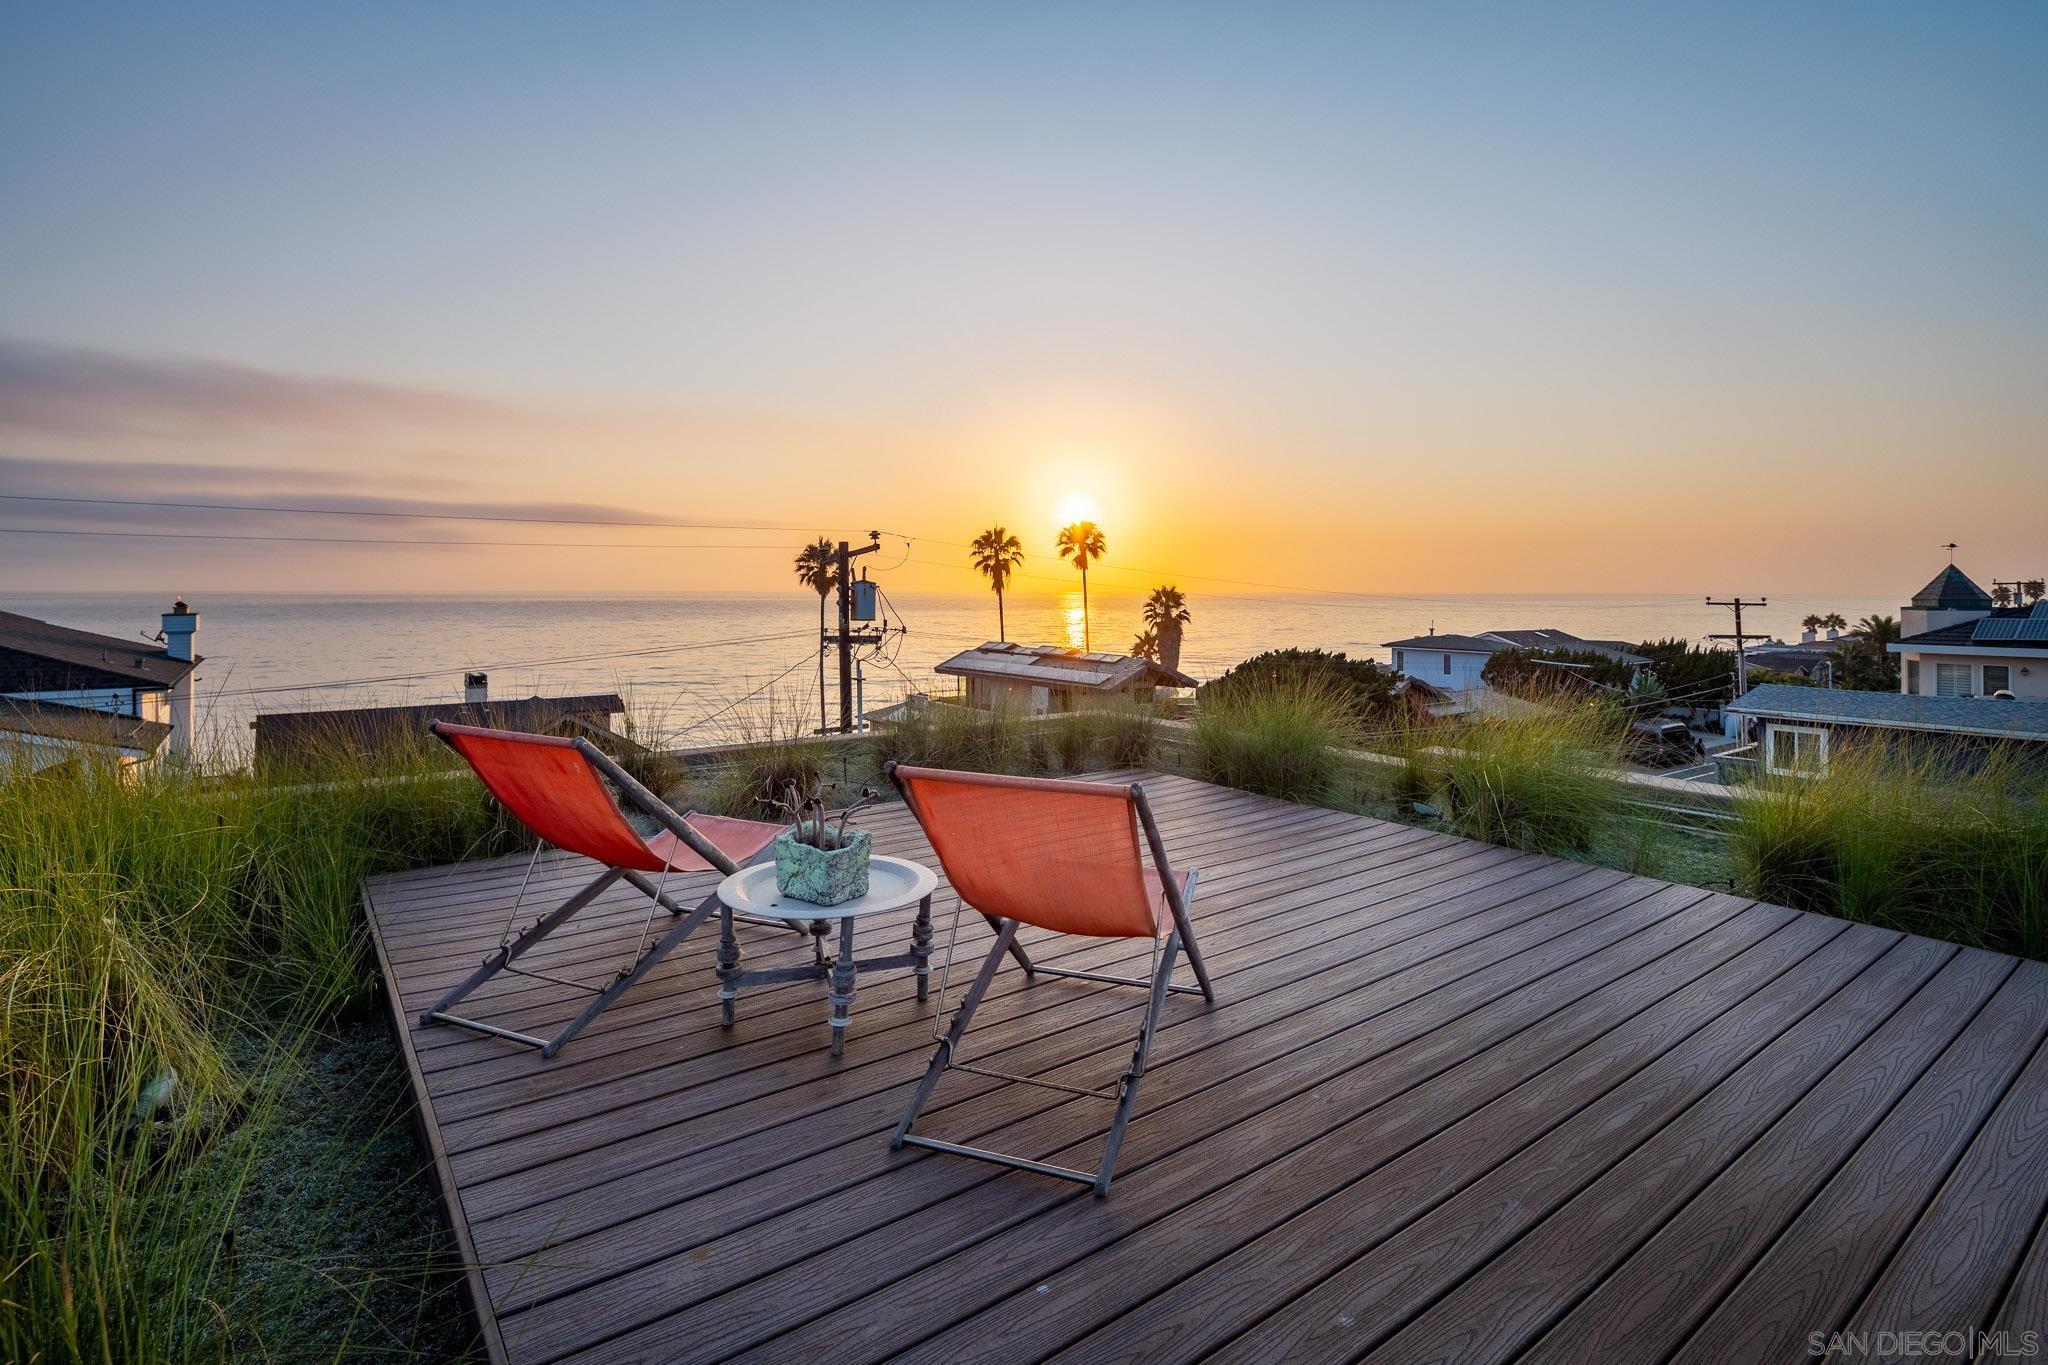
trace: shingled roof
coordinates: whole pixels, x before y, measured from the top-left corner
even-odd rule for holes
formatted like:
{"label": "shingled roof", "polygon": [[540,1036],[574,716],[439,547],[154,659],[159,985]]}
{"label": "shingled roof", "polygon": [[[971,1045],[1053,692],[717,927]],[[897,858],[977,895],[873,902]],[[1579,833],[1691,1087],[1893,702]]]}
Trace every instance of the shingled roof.
{"label": "shingled roof", "polygon": [[1115,691],[1135,684],[1193,689],[1199,681],[1186,674],[1141,657],[1100,652],[1086,653],[1048,645],[1028,646],[1004,642],[989,642],[959,653],[936,666],[935,672],[946,675],[1015,678],[1042,685],[1097,691]]}
{"label": "shingled roof", "polygon": [[1766,684],[1755,687],[1725,708],[1730,713],[1768,719],[1809,721],[1824,724],[1958,734],[2030,741],[2048,741],[2048,702],[1935,696],[1813,688],[1787,684]]}
{"label": "shingled roof", "polygon": [[163,648],[139,638],[125,639],[66,627],[19,614],[0,611],[0,692],[63,691],[100,687],[140,687],[150,690],[169,689],[187,676],[199,661],[173,660]]}

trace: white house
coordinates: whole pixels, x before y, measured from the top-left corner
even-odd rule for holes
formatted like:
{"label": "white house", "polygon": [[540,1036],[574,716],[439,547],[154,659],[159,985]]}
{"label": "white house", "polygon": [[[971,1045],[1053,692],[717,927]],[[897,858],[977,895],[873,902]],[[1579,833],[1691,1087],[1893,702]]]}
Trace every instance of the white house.
{"label": "white house", "polygon": [[1482,674],[1489,657],[1503,650],[1592,652],[1628,664],[1640,671],[1650,661],[1633,653],[1622,642],[1587,640],[1557,629],[1532,630],[1490,630],[1471,636],[1434,633],[1386,643],[1396,671],[1452,694],[1473,692],[1485,688]]}
{"label": "white house", "polygon": [[2048,702],[1993,700],[1830,689],[1788,684],[1763,684],[1728,705],[1728,714],[1747,718],[1758,733],[1758,760],[1765,771],[1776,776],[1825,777],[1832,755],[1845,746],[1868,742],[1876,737],[1914,736],[1942,741],[1964,754],[1970,744],[2048,746]]}
{"label": "white house", "polygon": [[2048,700],[2048,600],[2013,608],[1994,608],[1991,597],[1952,564],[1927,585],[1900,614],[1904,638],[1886,648],[1899,658],[1902,694],[1965,698],[1997,698],[2001,692],[2021,700]]}
{"label": "white house", "polygon": [[127,765],[150,761],[166,750],[179,758],[190,754],[193,726],[193,670],[201,660],[192,650],[200,618],[181,600],[162,619],[161,645],[82,631],[12,613],[0,612],[0,748],[10,749],[1,762],[25,753],[32,767],[41,768],[86,753],[106,754]]}

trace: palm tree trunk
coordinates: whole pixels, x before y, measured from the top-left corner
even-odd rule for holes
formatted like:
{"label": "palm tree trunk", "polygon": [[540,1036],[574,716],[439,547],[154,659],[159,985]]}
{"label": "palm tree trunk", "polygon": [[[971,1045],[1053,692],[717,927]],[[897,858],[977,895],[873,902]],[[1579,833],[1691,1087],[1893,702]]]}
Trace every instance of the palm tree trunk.
{"label": "palm tree trunk", "polygon": [[819,734],[825,733],[827,725],[825,686],[825,658],[823,646],[823,639],[826,623],[826,594],[822,592],[819,595],[819,635],[820,639],[818,657],[818,695],[820,710]]}
{"label": "palm tree trunk", "polygon": [[999,614],[999,642],[1006,642],[1006,625],[1004,617],[1004,606],[1002,589],[999,585],[996,589]]}
{"label": "palm tree trunk", "polygon": [[1092,639],[1088,597],[1088,579],[1087,570],[1084,564],[1081,570],[1084,604],[1084,652],[1092,652]]}
{"label": "palm tree trunk", "polygon": [[1159,635],[1159,648],[1160,662],[1167,668],[1177,670],[1181,651],[1181,627],[1175,622],[1162,629]]}

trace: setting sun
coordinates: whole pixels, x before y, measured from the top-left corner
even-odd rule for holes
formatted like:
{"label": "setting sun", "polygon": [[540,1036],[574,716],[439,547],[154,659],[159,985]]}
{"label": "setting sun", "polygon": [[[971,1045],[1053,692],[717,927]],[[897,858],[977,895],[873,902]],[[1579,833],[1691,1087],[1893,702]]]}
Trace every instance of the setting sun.
{"label": "setting sun", "polygon": [[1093,496],[1084,490],[1074,489],[1066,493],[1059,502],[1057,514],[1058,522],[1062,527],[1078,521],[1097,521],[1100,516],[1099,506]]}

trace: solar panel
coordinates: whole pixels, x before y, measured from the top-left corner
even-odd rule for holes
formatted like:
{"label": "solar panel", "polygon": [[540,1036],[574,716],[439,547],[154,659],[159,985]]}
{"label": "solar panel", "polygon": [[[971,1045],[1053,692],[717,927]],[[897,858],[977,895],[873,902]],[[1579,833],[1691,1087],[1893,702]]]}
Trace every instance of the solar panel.
{"label": "solar panel", "polygon": [[1973,641],[2048,642],[2048,605],[2048,601],[2037,603],[2026,616],[1994,617],[1981,619],[1974,626],[1971,637]]}

